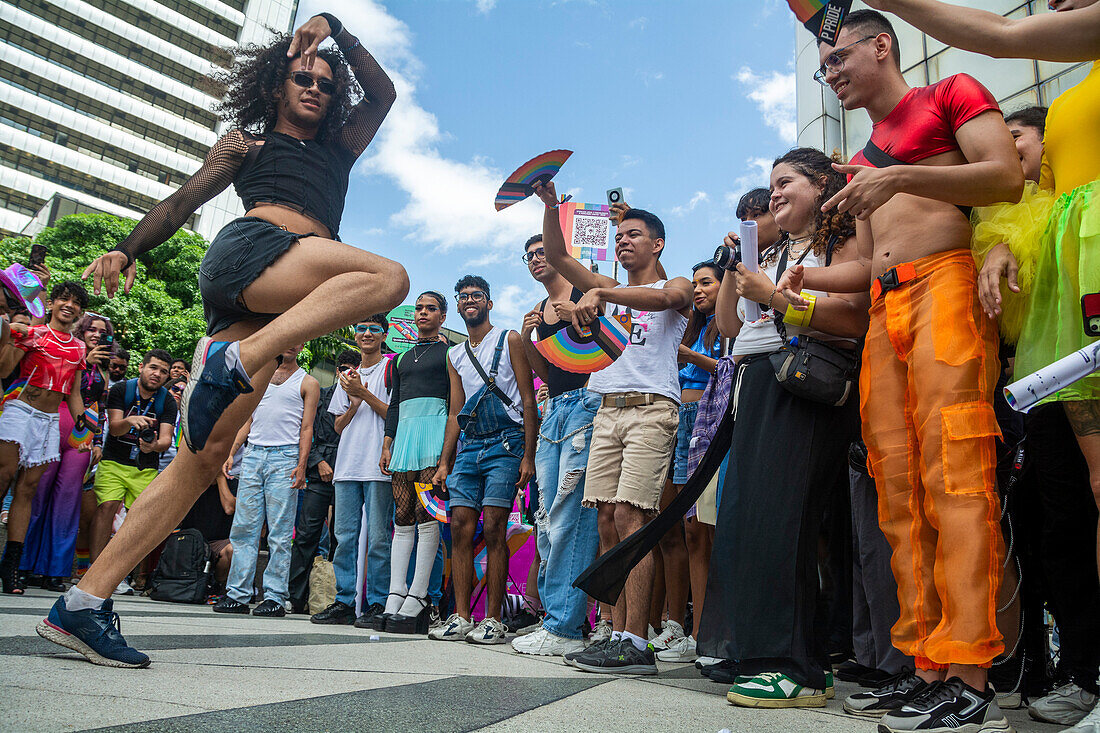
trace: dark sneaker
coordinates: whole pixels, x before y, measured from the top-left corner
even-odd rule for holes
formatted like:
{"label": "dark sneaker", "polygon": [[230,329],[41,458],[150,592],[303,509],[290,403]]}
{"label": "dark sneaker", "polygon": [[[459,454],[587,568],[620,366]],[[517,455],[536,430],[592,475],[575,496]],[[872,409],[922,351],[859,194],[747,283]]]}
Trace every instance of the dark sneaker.
{"label": "dark sneaker", "polygon": [[239,602],[224,594],[213,606],[212,610],[217,613],[238,614],[242,614],[247,615],[250,611],[249,605],[244,603]]}
{"label": "dark sneaker", "polygon": [[284,617],[286,614],[285,606],[281,603],[268,599],[261,603],[252,610],[252,615],[259,617]]}
{"label": "dark sneaker", "polygon": [[930,684],[910,701],[897,710],[888,713],[879,721],[878,733],[904,733],[910,731],[933,731],[937,732],[958,731],[962,733],[986,733],[1009,732],[1012,728],[995,701],[996,694],[991,687],[982,692],[970,687],[955,676],[945,681]]}
{"label": "dark sneaker", "polygon": [[888,680],[880,687],[871,691],[856,693],[845,699],[843,709],[850,714],[863,717],[880,717],[888,712],[899,709],[923,691],[929,685],[911,670],[906,669]]}
{"label": "dark sneaker", "polygon": [[731,685],[737,683],[741,677],[740,664],[734,660],[725,659],[716,664],[704,667],[700,670],[702,674],[713,682],[721,684]]}
{"label": "dark sneaker", "polygon": [[310,621],[315,624],[346,625],[352,625],[356,620],[355,612],[354,608],[342,602],[336,601],[320,612],[311,616]]}
{"label": "dark sneaker", "polygon": [[582,654],[573,659],[572,666],[587,672],[611,674],[656,675],[658,671],[656,663],[655,651],[650,644],[643,650],[639,650],[630,639],[622,639],[618,642],[611,644],[605,650],[590,655]]}
{"label": "dark sneaker", "polygon": [[519,613],[514,615],[503,618],[502,620],[508,632],[513,634],[518,633],[523,629],[536,625],[540,622],[540,617],[532,612],[527,608],[523,608]]}
{"label": "dark sneaker", "polygon": [[575,659],[581,655],[590,654],[597,654],[607,649],[610,645],[614,643],[610,637],[590,643],[585,649],[567,653],[563,655],[563,660],[565,664],[573,666]]}
{"label": "dark sneaker", "polygon": [[364,610],[362,615],[355,619],[354,627],[364,629],[375,629],[375,623],[381,618],[384,611],[384,606],[379,603],[374,603]]}
{"label": "dark sneaker", "polygon": [[95,665],[123,668],[145,668],[151,663],[148,656],[130,647],[120,633],[120,620],[118,614],[113,612],[112,600],[107,599],[100,610],[89,609],[72,612],[67,610],[63,597],[59,597],[46,617],[37,625],[36,631],[43,638],[81,654]]}
{"label": "dark sneaker", "polygon": [[247,375],[238,367],[230,370],[225,363],[225,351],[231,342],[216,342],[205,336],[197,343],[190,379],[180,400],[180,419],[183,435],[188,446],[194,452],[201,451],[220,416],[238,395],[250,393],[253,389]]}

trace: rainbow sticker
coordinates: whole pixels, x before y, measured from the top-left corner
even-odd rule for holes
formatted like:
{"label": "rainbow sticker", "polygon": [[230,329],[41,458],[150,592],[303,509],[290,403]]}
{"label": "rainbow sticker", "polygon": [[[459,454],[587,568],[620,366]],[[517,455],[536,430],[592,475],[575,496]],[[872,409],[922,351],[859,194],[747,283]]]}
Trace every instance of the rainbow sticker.
{"label": "rainbow sticker", "polygon": [[80,428],[74,427],[68,438],[68,443],[71,448],[77,449],[90,446],[94,440],[98,423],[98,414],[94,407],[87,408],[84,413],[85,421],[85,428]]}
{"label": "rainbow sticker", "polygon": [[537,182],[544,184],[552,179],[573,152],[565,149],[546,152],[528,161],[515,170],[505,181],[498,191],[495,201],[495,210],[500,211],[530,196],[534,190],[533,186]]}
{"label": "rainbow sticker", "polygon": [[430,483],[414,482],[418,497],[422,505],[430,516],[443,523],[449,523],[447,502],[439,498],[433,493],[434,485]]}
{"label": "rainbow sticker", "polygon": [[836,39],[840,32],[843,22],[851,7],[851,0],[829,0],[825,3],[820,0],[788,0],[788,5],[805,27],[820,40],[831,45],[835,45]]}
{"label": "rainbow sticker", "polygon": [[584,333],[579,333],[571,324],[535,344],[536,349],[552,364],[563,370],[576,373],[592,373],[607,367],[620,356],[629,343],[629,315],[621,316],[602,316],[593,324],[596,328],[587,328]]}

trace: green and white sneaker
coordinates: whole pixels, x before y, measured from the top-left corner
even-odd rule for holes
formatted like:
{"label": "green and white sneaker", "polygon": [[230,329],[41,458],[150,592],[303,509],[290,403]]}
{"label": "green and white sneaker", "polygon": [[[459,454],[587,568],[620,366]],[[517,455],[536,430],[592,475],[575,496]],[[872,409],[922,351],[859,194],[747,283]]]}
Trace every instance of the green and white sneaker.
{"label": "green and white sneaker", "polygon": [[826,703],[826,690],[803,687],[782,673],[766,672],[747,679],[739,678],[729,692],[727,696],[728,701],[736,705],[747,707],[780,708],[803,707],[824,707]]}
{"label": "green and white sneaker", "polygon": [[834,699],[835,695],[834,676],[832,670],[825,670],[825,693],[826,699]]}

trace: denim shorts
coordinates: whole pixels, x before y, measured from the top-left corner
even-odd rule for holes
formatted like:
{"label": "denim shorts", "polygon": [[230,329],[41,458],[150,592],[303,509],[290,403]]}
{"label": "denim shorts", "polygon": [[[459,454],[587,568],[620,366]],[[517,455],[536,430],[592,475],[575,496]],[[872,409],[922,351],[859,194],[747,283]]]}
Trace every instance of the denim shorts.
{"label": "denim shorts", "polygon": [[516,484],[519,474],[519,466],[524,454],[524,435],[521,429],[465,440],[456,458],[454,469],[447,479],[450,508],[463,507],[479,510],[485,506],[512,509],[517,492]]}
{"label": "denim shorts", "polygon": [[689,478],[688,467],[688,456],[693,429],[696,421],[699,406],[699,402],[688,402],[681,405],[679,409],[679,422],[677,430],[673,461],[672,480],[675,485],[684,485]]}
{"label": "denim shorts", "polygon": [[203,302],[204,314],[207,321],[207,335],[212,335],[240,321],[247,320],[269,320],[278,314],[254,313],[247,308],[241,297],[242,291],[259,277],[261,273],[301,238],[315,235],[289,232],[263,219],[255,217],[242,217],[230,222],[219,232],[211,243],[199,267],[199,287]]}

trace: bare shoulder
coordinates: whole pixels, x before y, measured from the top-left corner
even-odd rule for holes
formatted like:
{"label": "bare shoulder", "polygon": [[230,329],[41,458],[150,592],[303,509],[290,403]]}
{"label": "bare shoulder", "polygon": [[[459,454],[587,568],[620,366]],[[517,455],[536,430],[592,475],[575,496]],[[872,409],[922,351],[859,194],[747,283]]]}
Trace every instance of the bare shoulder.
{"label": "bare shoulder", "polygon": [[303,395],[307,393],[315,394],[319,394],[320,390],[319,381],[314,377],[308,374],[303,377],[301,388]]}

